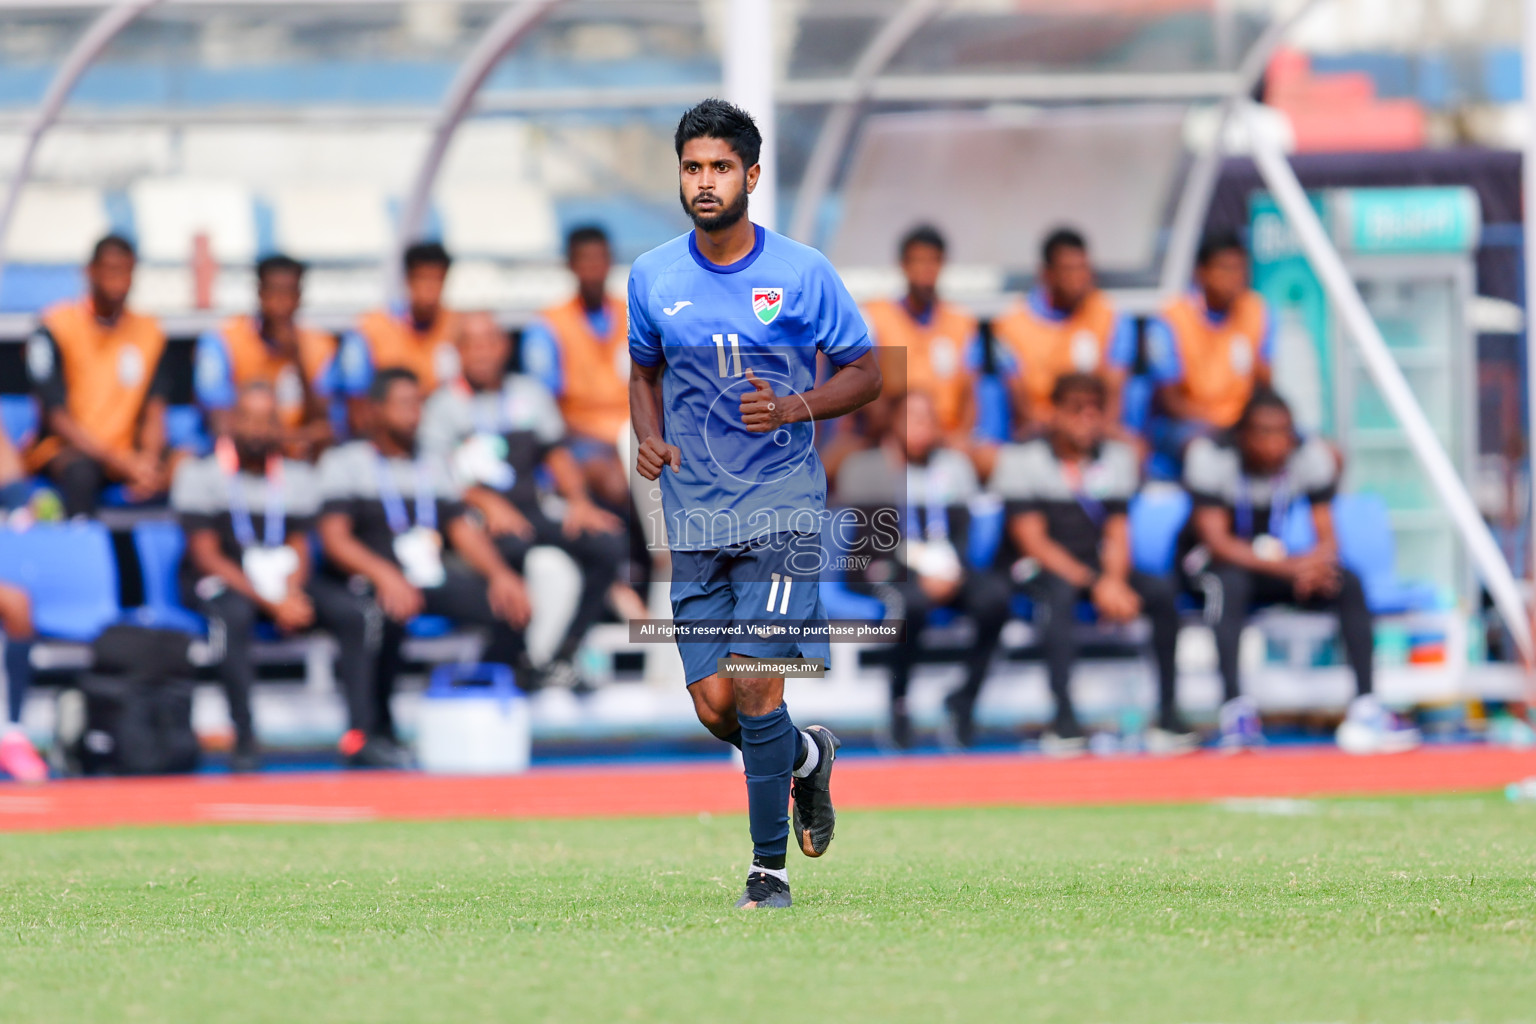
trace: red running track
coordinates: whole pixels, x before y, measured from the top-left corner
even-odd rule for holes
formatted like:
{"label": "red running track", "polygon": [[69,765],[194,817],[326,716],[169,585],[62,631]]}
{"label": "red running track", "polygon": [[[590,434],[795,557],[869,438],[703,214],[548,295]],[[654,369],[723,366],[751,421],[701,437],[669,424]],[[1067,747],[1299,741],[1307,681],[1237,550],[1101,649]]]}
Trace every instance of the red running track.
{"label": "red running track", "polygon": [[[233,822],[302,822],[642,816],[744,812],[742,776],[723,761],[717,765],[544,768],[514,777],[452,777],[376,772],[64,781],[37,787],[0,786],[0,831],[35,831],[123,826]],[[1359,759],[1330,749],[1283,750],[1234,756],[1204,753],[1175,758],[1134,757],[1056,761],[1033,756],[1001,755],[848,759],[837,772],[835,791],[840,809],[1135,804],[1257,798],[1440,793],[1492,790],[1536,773],[1536,753],[1470,746],[1431,748],[1399,755]]]}

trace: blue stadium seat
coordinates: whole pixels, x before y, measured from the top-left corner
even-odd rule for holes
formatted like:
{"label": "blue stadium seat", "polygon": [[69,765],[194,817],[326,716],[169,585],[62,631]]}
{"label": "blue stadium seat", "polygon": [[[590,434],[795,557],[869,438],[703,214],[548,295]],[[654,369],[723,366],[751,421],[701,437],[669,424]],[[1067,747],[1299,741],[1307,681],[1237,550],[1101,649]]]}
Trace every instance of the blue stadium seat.
{"label": "blue stadium seat", "polygon": [[1316,531],[1312,516],[1312,505],[1307,499],[1297,499],[1291,506],[1280,526],[1278,535],[1290,553],[1299,554],[1311,551],[1317,544]]}
{"label": "blue stadium seat", "polygon": [[130,500],[127,493],[127,488],[121,484],[112,484],[103,489],[101,499],[101,506],[105,508],[122,508],[133,507],[136,503]]}
{"label": "blue stadium seat", "polygon": [[975,433],[978,438],[997,443],[1003,443],[1009,440],[1011,433],[1011,404],[1006,383],[997,374],[983,374],[978,378],[976,390],[977,415]]}
{"label": "blue stadium seat", "polygon": [[87,643],[121,615],[118,602],[118,576],[109,533],[100,523],[55,524],[39,525],[25,531],[0,530],[0,579],[26,589],[32,599],[34,622],[39,633],[46,637]]}
{"label": "blue stadium seat", "polygon": [[1148,456],[1144,471],[1146,479],[1158,481],[1178,483],[1181,479],[1181,467],[1177,460],[1166,453],[1154,451]]}
{"label": "blue stadium seat", "polygon": [[973,501],[970,507],[971,517],[967,548],[965,555],[968,564],[975,569],[989,568],[995,560],[1002,542],[1006,520],[1006,508],[1003,503],[994,500],[989,502]]}
{"label": "blue stadium seat", "polygon": [[0,424],[8,438],[18,447],[23,447],[29,444],[35,437],[39,428],[40,418],[37,405],[32,395],[16,394],[0,395]]}
{"label": "blue stadium seat", "polygon": [[524,691],[517,685],[514,670],[507,665],[488,663],[466,665],[457,663],[438,666],[432,671],[425,696],[430,699],[451,699],[468,696],[482,697],[492,696],[504,701],[518,698]]}
{"label": "blue stadium seat", "polygon": [[179,594],[178,574],[185,550],[185,537],[179,524],[173,521],[141,521],[133,527],[134,546],[139,559],[143,581],[144,605],[129,612],[129,616],[136,624],[202,635],[206,630],[206,623],[202,617],[185,608]]}
{"label": "blue stadium seat", "polygon": [[925,626],[941,628],[949,625],[961,618],[961,614],[958,609],[951,607],[937,607],[930,611],[925,621]]}
{"label": "blue stadium seat", "polygon": [[81,287],[80,268],[74,265],[10,263],[0,281],[0,312],[35,313],[55,303],[77,297]]}
{"label": "blue stadium seat", "polygon": [[[178,523],[170,521],[143,521],[134,526],[133,535],[143,577],[145,604],[129,613],[137,624],[201,634],[206,631],[206,620],[185,607],[180,600],[178,575],[185,549],[185,537]],[[414,638],[437,638],[449,635],[454,631],[453,623],[444,617],[423,615],[412,620],[407,627],[407,634]],[[259,628],[263,638],[272,639],[277,635],[273,630]]]}
{"label": "blue stadium seat", "polygon": [[1360,577],[1371,609],[1379,615],[1434,610],[1439,604],[1435,588],[1428,584],[1401,581],[1397,576],[1395,542],[1389,511],[1383,499],[1372,493],[1340,495],[1333,503],[1335,529],[1342,562]]}
{"label": "blue stadium seat", "polygon": [[1482,52],[1482,59],[1480,90],[1485,101],[1492,104],[1508,104],[1521,102],[1523,94],[1523,63],[1520,49],[1513,47],[1489,47]]}
{"label": "blue stadium seat", "polygon": [[[1381,498],[1372,494],[1350,494],[1337,496],[1333,504],[1335,530],[1343,563],[1360,576],[1372,611],[1380,615],[1432,610],[1438,606],[1438,597],[1432,585],[1399,580],[1396,569],[1395,539],[1388,509]],[[1139,494],[1130,507],[1131,552],[1137,570],[1157,575],[1173,572],[1177,539],[1191,511],[1191,502],[1184,492],[1166,491]],[[1317,540],[1308,502],[1302,498],[1292,505],[1279,532],[1289,551],[1300,553],[1313,549]]]}
{"label": "blue stadium seat", "polygon": [[658,244],[660,240],[676,235],[676,213],[671,204],[654,201],[634,194],[619,194],[600,196],[584,193],[577,195],[558,197],[554,203],[560,237],[579,225],[597,223],[604,225],[611,239],[616,259],[630,260]]}
{"label": "blue stadium seat", "polygon": [[[206,632],[206,620],[183,605],[180,598],[178,575],[185,549],[185,537],[178,523],[170,521],[144,521],[134,525],[133,536],[143,575],[145,604],[129,613],[136,624],[200,634]],[[414,638],[433,639],[450,635],[454,630],[452,622],[444,617],[423,615],[412,620],[407,627],[407,635]],[[277,639],[277,634],[263,623],[258,625],[258,632],[262,639]]]}
{"label": "blue stadium seat", "polygon": [[447,636],[454,631],[453,622],[443,616],[423,615],[411,620],[406,627],[407,636],[420,639],[433,639]]}
{"label": "blue stadium seat", "polygon": [[1121,394],[1121,422],[1128,429],[1139,434],[1145,434],[1151,413],[1152,400],[1155,386],[1149,375],[1130,376],[1124,383]]}
{"label": "blue stadium seat", "polygon": [[874,597],[854,592],[843,581],[823,579],[820,584],[823,607],[829,619],[843,619],[867,621],[881,621],[885,615],[884,603]]}
{"label": "blue stadium seat", "polygon": [[173,405],[166,409],[166,425],[167,441],[170,447],[188,451],[201,456],[211,450],[211,443],[206,432],[202,410],[194,405]]}
{"label": "blue stadium seat", "polygon": [[836,528],[827,528],[822,533],[826,560],[819,587],[824,610],[829,619],[843,619],[869,621],[879,621],[885,617],[884,603],[871,596],[854,592],[844,581],[844,576],[839,559],[848,553],[841,543],[841,531]]}
{"label": "blue stadium seat", "polygon": [[[1187,493],[1180,490],[1160,490],[1138,494],[1131,504],[1129,516],[1133,563],[1138,570],[1153,575],[1165,575],[1173,571],[1178,538],[1192,513],[1192,503]],[[1304,499],[1299,499],[1290,506],[1281,525],[1279,535],[1290,551],[1299,553],[1311,550],[1317,541],[1310,513],[1311,505]]]}
{"label": "blue stadium seat", "polygon": [[1179,490],[1142,491],[1130,503],[1128,520],[1133,563],[1137,570],[1155,576],[1164,576],[1173,572],[1178,537],[1190,516],[1192,503],[1187,493]]}

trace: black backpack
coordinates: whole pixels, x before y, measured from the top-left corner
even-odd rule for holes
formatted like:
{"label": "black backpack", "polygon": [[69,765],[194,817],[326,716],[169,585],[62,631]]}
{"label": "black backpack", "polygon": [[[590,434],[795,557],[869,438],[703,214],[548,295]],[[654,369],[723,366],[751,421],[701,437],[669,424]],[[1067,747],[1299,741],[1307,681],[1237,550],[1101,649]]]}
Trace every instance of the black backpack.
{"label": "black backpack", "polygon": [[191,772],[198,766],[199,745],[192,727],[193,665],[191,658],[192,638],[185,633],[124,624],[110,627],[92,643],[93,669],[80,677],[78,687],[84,698],[84,727],[70,752],[84,774],[152,775]]}

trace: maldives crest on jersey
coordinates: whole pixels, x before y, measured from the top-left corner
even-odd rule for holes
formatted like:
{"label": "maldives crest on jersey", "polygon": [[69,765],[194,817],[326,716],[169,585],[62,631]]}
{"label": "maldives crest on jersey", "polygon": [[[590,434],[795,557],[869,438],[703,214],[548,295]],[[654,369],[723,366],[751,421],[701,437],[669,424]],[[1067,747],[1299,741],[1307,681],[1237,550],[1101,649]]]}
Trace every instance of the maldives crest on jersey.
{"label": "maldives crest on jersey", "polygon": [[752,292],[752,307],[755,314],[762,324],[767,325],[773,322],[777,318],[783,307],[783,288],[754,288]]}

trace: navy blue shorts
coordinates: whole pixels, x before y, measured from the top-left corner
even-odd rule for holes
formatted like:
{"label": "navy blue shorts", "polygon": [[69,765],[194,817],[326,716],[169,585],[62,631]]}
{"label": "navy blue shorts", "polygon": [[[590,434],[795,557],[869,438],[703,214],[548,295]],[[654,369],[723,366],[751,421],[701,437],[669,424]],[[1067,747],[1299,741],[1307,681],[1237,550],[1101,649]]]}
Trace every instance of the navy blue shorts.
{"label": "navy blue shorts", "polygon": [[760,541],[713,550],[672,552],[671,596],[674,622],[682,631],[677,639],[688,686],[717,672],[717,660],[734,654],[754,658],[827,658],[826,618],[820,597],[821,541],[820,535],[781,533]]}

